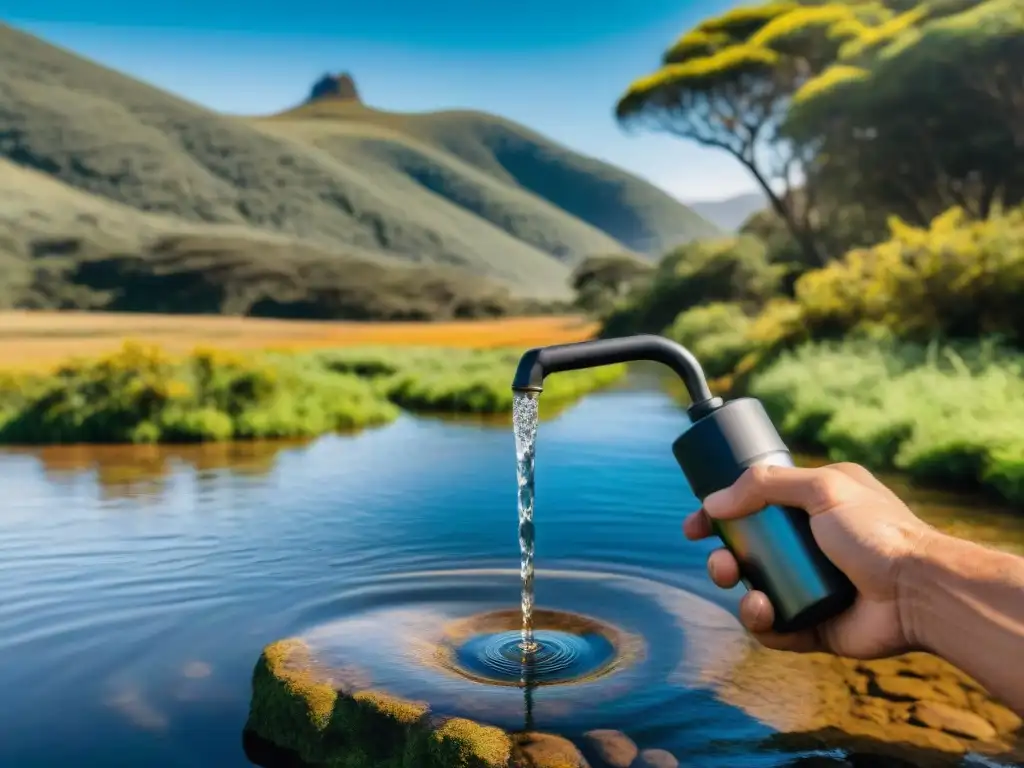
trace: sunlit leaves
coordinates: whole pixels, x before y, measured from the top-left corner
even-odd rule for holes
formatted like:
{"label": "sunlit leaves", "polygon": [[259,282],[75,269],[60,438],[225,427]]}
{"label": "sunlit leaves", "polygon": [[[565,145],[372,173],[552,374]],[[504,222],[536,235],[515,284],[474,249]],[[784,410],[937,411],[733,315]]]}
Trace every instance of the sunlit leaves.
{"label": "sunlit leaves", "polygon": [[616,112],[620,118],[626,118],[647,107],[670,107],[685,91],[708,93],[744,75],[768,72],[778,63],[779,54],[766,49],[743,45],[730,47],[710,56],[693,59],[684,63],[668,65],[654,73],[638,80],[631,85],[619,103]]}

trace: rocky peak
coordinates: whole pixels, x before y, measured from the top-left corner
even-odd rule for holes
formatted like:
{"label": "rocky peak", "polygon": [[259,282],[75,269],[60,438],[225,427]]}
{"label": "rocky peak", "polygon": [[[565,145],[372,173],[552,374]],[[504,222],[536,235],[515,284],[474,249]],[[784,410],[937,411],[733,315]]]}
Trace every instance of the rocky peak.
{"label": "rocky peak", "polygon": [[361,102],[356,85],[352,76],[348,73],[331,74],[327,73],[320,78],[313,86],[308,97],[309,102],[325,99],[334,99]]}

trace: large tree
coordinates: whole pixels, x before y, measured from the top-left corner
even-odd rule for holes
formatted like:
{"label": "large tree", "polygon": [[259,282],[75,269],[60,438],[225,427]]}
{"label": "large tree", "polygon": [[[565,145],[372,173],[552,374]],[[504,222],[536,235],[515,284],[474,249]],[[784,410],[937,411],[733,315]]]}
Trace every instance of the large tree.
{"label": "large tree", "polygon": [[981,218],[989,216],[998,201],[1013,205],[1024,199],[1024,172],[1019,161],[1024,158],[1024,7],[1019,0],[934,0],[917,6],[840,49],[836,63],[795,93],[784,128],[793,141],[818,148],[811,172],[820,186],[837,191],[856,201],[871,200],[877,209],[923,225],[953,205]]}
{"label": "large tree", "polygon": [[[828,232],[838,217],[865,221],[864,232],[876,232],[889,212],[923,224],[953,204],[978,215],[987,216],[996,199],[1015,204],[1024,194],[1024,173],[1019,162],[1024,142],[1024,4],[1019,0],[871,0],[844,2],[814,2],[807,0],[741,8],[708,20],[681,37],[665,54],[659,70],[633,83],[617,105],[616,114],[623,126],[655,129],[728,152],[747,168],[769,199],[773,213],[792,238],[805,264],[818,265],[843,250]],[[860,208],[856,217],[842,214],[847,206]]]}
{"label": "large tree", "polygon": [[[633,83],[617,105],[616,114],[622,125],[666,132],[729,153],[750,172],[801,247],[807,262],[820,265],[827,257],[819,251],[814,235],[812,190],[807,187],[805,169],[814,149],[785,135],[782,130],[793,94],[833,62],[843,38],[828,34],[839,22],[869,22],[883,10],[873,4],[837,3],[809,6],[793,2],[776,2],[737,9],[706,21],[682,36],[663,56],[660,70]],[[800,196],[793,194],[801,186],[806,187]]]}

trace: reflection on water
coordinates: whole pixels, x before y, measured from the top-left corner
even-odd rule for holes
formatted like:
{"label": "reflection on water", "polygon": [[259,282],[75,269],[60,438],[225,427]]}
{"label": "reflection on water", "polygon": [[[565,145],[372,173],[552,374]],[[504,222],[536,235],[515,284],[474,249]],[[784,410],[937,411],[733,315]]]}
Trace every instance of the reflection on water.
{"label": "reflection on water", "polygon": [[[27,768],[58,765],[247,767],[239,736],[248,708],[252,667],[264,644],[293,634],[314,636],[337,651],[371,637],[377,644],[359,658],[376,680],[394,679],[408,666],[388,663],[387,649],[423,630],[423,616],[441,616],[441,624],[485,611],[515,608],[518,602],[515,468],[512,432],[505,426],[404,417],[389,426],[350,437],[330,436],[305,444],[258,443],[191,447],[72,447],[0,451],[0,659],[0,765]],[[668,448],[684,425],[682,412],[660,392],[624,388],[594,396],[540,425],[543,456],[537,467],[539,609],[579,611],[644,637],[645,661],[602,679],[601,696],[575,698],[570,686],[539,687],[528,702],[537,728],[559,728],[570,734],[592,727],[622,727],[642,745],[668,749],[690,764],[743,768],[791,764],[803,747],[759,748],[771,729],[706,690],[704,677],[715,674],[737,646],[703,637],[693,622],[734,610],[741,592],[714,590],[703,567],[714,542],[686,543],[679,529],[682,518],[696,506]],[[907,489],[893,481],[923,516],[945,529],[1024,552],[1024,519],[983,507],[966,498]],[[518,689],[495,686],[491,707],[521,724],[527,704]],[[472,710],[482,699],[454,686],[447,691]],[[405,676],[406,685],[435,685],[433,678]],[[386,630],[398,625],[410,628],[404,636]]]}
{"label": "reflection on water", "polygon": [[303,446],[304,442],[268,442],[214,443],[195,445],[89,445],[51,446],[40,448],[8,448],[0,452],[0,457],[31,457],[37,461],[47,479],[56,484],[75,482],[84,475],[93,477],[107,498],[133,498],[149,495],[158,495],[166,489],[166,482],[179,469],[184,467],[201,474],[225,471],[238,475],[262,476],[270,472],[281,450]]}

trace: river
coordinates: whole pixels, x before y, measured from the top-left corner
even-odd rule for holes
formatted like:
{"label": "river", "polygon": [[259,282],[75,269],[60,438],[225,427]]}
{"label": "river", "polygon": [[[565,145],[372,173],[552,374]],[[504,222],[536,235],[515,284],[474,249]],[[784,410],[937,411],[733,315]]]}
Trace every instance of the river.
{"label": "river", "polygon": [[[388,654],[404,624],[433,615],[518,606],[518,563],[514,453],[511,428],[406,416],[386,427],[352,436],[328,436],[305,445],[21,449],[0,451],[0,484],[5,496],[0,526],[0,766],[248,767],[241,745],[253,665],[267,642],[299,633],[327,632],[348,638],[355,660],[389,683]],[[697,506],[668,448],[685,424],[683,413],[665,394],[645,386],[626,386],[590,396],[540,427],[537,457],[537,606],[583,611],[642,632],[649,647],[648,676],[684,663],[671,596],[692,596],[733,610],[740,593],[714,590],[703,571],[712,542],[686,543],[680,521]],[[594,727],[621,727],[642,746],[666,747],[691,764],[737,768],[788,764],[781,756],[757,748],[771,729],[705,690],[647,681],[642,688],[621,687],[565,706],[538,690],[535,727],[573,734]],[[923,517],[963,535],[1024,552],[1024,518],[946,494],[915,491],[893,482]],[[439,692],[454,709],[476,707],[465,687]],[[513,728],[519,713],[497,707],[495,718]]]}

